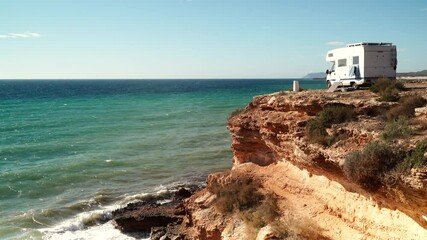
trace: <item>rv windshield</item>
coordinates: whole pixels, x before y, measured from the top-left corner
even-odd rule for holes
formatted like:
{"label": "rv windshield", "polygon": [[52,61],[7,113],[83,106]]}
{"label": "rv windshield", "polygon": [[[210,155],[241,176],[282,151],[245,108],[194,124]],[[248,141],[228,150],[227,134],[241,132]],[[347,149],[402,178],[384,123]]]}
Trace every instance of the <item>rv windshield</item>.
{"label": "rv windshield", "polygon": [[332,65],[330,69],[330,72],[334,72],[335,70],[335,62],[336,61],[332,62]]}

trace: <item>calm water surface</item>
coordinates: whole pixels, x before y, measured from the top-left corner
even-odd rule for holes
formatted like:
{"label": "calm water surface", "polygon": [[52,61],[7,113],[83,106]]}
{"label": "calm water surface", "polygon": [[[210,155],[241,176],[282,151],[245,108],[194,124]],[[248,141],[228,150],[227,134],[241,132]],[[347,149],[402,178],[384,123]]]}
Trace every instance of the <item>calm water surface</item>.
{"label": "calm water surface", "polygon": [[[256,95],[285,90],[292,88],[292,80],[261,80],[86,80],[54,81],[50,80],[0,81],[0,239],[133,239],[115,230],[107,220],[113,210],[128,203],[153,194],[164,194],[178,186],[193,183],[202,183],[208,173],[231,167],[230,137],[226,127],[226,121],[231,111],[245,106]],[[308,89],[324,88],[324,81],[300,80],[301,87]]]}

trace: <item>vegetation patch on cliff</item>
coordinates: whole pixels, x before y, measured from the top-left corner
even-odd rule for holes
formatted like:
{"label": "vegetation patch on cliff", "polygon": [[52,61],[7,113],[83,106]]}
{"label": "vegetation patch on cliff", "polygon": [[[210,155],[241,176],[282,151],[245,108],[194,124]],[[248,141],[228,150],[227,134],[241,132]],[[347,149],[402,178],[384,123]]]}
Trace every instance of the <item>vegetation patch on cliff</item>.
{"label": "vegetation patch on cliff", "polygon": [[265,191],[259,180],[250,174],[234,171],[228,171],[220,173],[213,174],[209,177],[207,190],[216,196],[213,202],[215,209],[224,214],[232,214],[237,219],[241,220],[245,225],[245,235],[244,239],[257,239],[258,234],[260,229],[267,226],[270,229],[268,235],[270,239],[327,239],[321,235],[322,230],[318,225],[309,219],[298,219],[292,216],[284,215],[280,210],[278,204],[278,197],[274,194]]}
{"label": "vegetation patch on cliff", "polygon": [[401,171],[407,171],[412,168],[419,168],[427,166],[427,160],[425,156],[425,155],[427,151],[427,141],[421,141],[423,142],[418,142],[413,150],[407,154],[407,156],[397,165],[397,169]]}
{"label": "vegetation patch on cliff", "polygon": [[[264,227],[269,224],[274,223],[275,227],[279,225],[277,218],[280,217],[280,213],[276,196],[269,193],[264,193],[259,190],[262,189],[260,182],[249,175],[232,171],[226,171],[228,172],[219,173],[210,178],[207,190],[216,196],[213,202],[215,208],[220,212],[226,214],[234,214],[237,218],[242,220],[247,226],[247,230],[246,235],[247,239],[255,239],[260,228]],[[273,231],[273,234],[279,236],[281,233]],[[288,228],[287,233],[290,232]]]}
{"label": "vegetation patch on cliff", "polygon": [[413,132],[411,128],[409,119],[415,116],[415,108],[426,106],[427,100],[420,96],[416,95],[411,96],[407,96],[400,99],[399,104],[391,108],[385,115],[388,120],[387,124],[385,126],[384,131],[381,135],[382,139],[388,142],[390,142],[398,138],[406,138],[410,136]]}
{"label": "vegetation patch on cliff", "polygon": [[404,86],[402,82],[396,80],[392,80],[387,78],[379,78],[370,88],[371,91],[378,94],[380,96],[379,101],[384,101],[391,102],[399,100],[399,92],[403,90],[404,90]]}
{"label": "vegetation patch on cliff", "polygon": [[378,189],[381,185],[381,178],[383,174],[394,168],[401,157],[399,152],[395,151],[387,145],[379,142],[371,142],[361,151],[355,151],[351,153],[346,157],[344,165],[344,172],[348,179],[358,184],[364,188],[373,191]]}
{"label": "vegetation patch on cliff", "polygon": [[324,146],[329,146],[338,140],[343,138],[343,136],[331,136],[328,134],[326,129],[331,127],[333,124],[337,124],[346,122],[354,120],[356,117],[353,107],[345,105],[333,105],[325,107],[321,112],[319,112],[315,118],[311,119],[307,122],[306,133],[309,142],[316,143],[320,144]]}
{"label": "vegetation patch on cliff", "polygon": [[217,210],[223,213],[230,213],[237,210],[242,211],[253,208],[258,205],[264,198],[263,194],[259,192],[260,186],[260,182],[248,175],[239,173],[226,171],[227,172],[220,173],[216,175],[215,179],[211,179],[207,187],[208,191],[217,196],[214,201],[214,205]]}
{"label": "vegetation patch on cliff", "polygon": [[427,159],[425,155],[427,151],[427,141],[422,141],[417,143],[414,149],[406,153],[398,146],[391,146],[387,144],[379,142],[373,142],[366,145],[364,149],[360,151],[353,151],[346,157],[343,168],[344,172],[348,179],[356,183],[368,191],[374,191],[383,185],[389,185],[389,179],[398,179],[400,175],[407,173],[411,168],[419,168],[427,166]]}
{"label": "vegetation patch on cliff", "polygon": [[390,109],[386,114],[386,116],[388,120],[395,120],[399,118],[400,117],[405,117],[409,118],[414,116],[415,114],[415,108],[424,107],[427,102],[427,100],[420,96],[416,95],[411,95],[413,96],[407,96],[400,99],[399,104]]}
{"label": "vegetation patch on cliff", "polygon": [[386,125],[382,134],[381,133],[381,138],[387,142],[391,142],[396,139],[399,138],[406,138],[410,136],[412,132],[412,130],[409,125],[409,121],[407,117],[400,117],[396,120],[392,120],[386,124]]}

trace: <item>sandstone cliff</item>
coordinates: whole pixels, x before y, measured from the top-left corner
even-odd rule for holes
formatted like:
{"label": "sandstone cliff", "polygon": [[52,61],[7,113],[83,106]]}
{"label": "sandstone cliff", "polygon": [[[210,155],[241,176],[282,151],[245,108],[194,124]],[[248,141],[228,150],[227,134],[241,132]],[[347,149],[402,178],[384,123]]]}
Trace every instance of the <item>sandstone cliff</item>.
{"label": "sandstone cliff", "polygon": [[[216,184],[227,188],[227,182],[233,181],[233,176],[247,176],[258,181],[262,192],[277,199],[277,204],[280,214],[273,223],[269,222],[260,225],[254,230],[240,210],[230,212],[218,211],[214,204],[219,195],[205,189],[186,201],[191,217],[191,223],[187,225],[188,238],[201,239],[274,239],[282,238],[291,239],[299,238],[308,239],[427,239],[427,168],[415,169],[408,174],[396,176],[392,183],[373,192],[367,191],[347,179],[343,173],[342,168],[346,156],[349,152],[363,148],[366,144],[378,139],[384,127],[383,113],[396,103],[379,102],[376,95],[366,90],[350,92],[326,93],[324,91],[282,92],[255,97],[243,112],[231,118],[228,125],[232,138],[233,168],[229,173],[212,174],[208,180],[208,187]],[[346,138],[340,139],[329,147],[307,142],[305,131],[307,122],[326,106],[335,104],[353,106],[358,117],[354,121],[334,125],[327,131],[331,134],[345,134]],[[410,149],[417,142],[427,138],[427,131],[422,129],[408,138],[394,141],[391,145]],[[416,109],[417,117],[411,121],[415,124],[427,121],[426,108]],[[424,86],[401,94],[406,95],[418,94],[427,99],[427,92]],[[273,234],[279,224],[288,229],[279,237]],[[249,218],[256,218],[257,214],[252,214]]]}
{"label": "sandstone cliff", "polygon": [[[386,124],[385,114],[399,103],[378,101],[378,96],[366,90],[332,93],[311,90],[297,93],[291,92],[281,92],[255,97],[244,110],[229,119],[228,126],[232,138],[233,166],[231,170],[212,174],[208,177],[206,188],[198,191],[190,197],[184,190],[178,196],[179,202],[161,205],[157,203],[145,203],[128,206],[128,210],[118,210],[114,221],[120,229],[130,229],[134,231],[151,231],[152,239],[255,239],[259,240],[270,239],[427,239],[427,168],[421,167],[381,176],[384,182],[374,190],[365,188],[349,179],[343,170],[347,155],[351,152],[365,148],[369,143],[379,140]],[[326,134],[335,138],[326,145],[311,142],[307,136],[307,124],[328,106],[348,106],[356,114],[351,120],[329,126]],[[418,142],[427,141],[427,106],[415,109],[415,115],[410,121],[412,133],[409,137],[393,139],[387,146],[410,152]],[[410,86],[410,91],[401,92],[402,96],[421,96],[427,100],[427,85]]]}

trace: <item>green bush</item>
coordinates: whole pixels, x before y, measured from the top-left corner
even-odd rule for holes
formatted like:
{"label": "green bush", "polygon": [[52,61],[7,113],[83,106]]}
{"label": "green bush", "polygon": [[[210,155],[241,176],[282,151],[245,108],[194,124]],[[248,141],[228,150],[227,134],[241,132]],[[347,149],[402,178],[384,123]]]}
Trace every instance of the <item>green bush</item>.
{"label": "green bush", "polygon": [[394,89],[391,87],[388,88],[384,90],[384,91],[380,93],[380,96],[379,101],[390,102],[397,102],[395,101],[399,100],[399,94],[398,90]]}
{"label": "green bush", "polygon": [[355,119],[356,115],[353,108],[349,106],[345,105],[332,105],[324,108],[315,118],[311,119],[307,122],[306,130],[306,134],[309,142],[316,143],[326,146],[330,146],[331,145],[338,140],[342,139],[343,136],[329,136],[326,129],[332,126],[332,124],[337,124],[353,120]]}
{"label": "green bush", "polygon": [[379,101],[397,101],[399,98],[399,91],[405,90],[404,89],[404,85],[400,82],[395,80],[391,80],[383,77],[383,78],[378,79],[370,88],[371,91],[380,95]]}
{"label": "green bush", "polygon": [[384,173],[393,169],[400,158],[400,155],[389,146],[378,142],[371,142],[361,151],[355,151],[347,155],[343,166],[344,172],[348,179],[356,183],[365,189],[371,191],[377,190],[381,185],[381,178]]}
{"label": "green bush", "polygon": [[400,98],[399,105],[398,105],[392,108],[388,111],[386,115],[387,119],[391,120],[395,120],[401,116],[409,117],[413,117],[415,114],[415,108],[417,108],[425,106],[427,102],[427,100],[422,97],[417,95],[412,95],[414,96],[408,96],[401,99]]}
{"label": "green bush", "polygon": [[396,120],[393,120],[387,123],[381,136],[382,139],[388,142],[392,141],[398,138],[405,138],[411,135],[412,131],[410,127],[409,126],[409,121],[407,117],[400,117]]}
{"label": "green bush", "polygon": [[418,168],[422,167],[427,166],[427,160],[425,156],[424,155],[427,151],[427,141],[417,142],[415,149],[414,149],[405,157],[403,161],[398,164],[397,169],[400,170],[404,171],[409,170],[412,168]]}
{"label": "green bush", "polygon": [[306,128],[308,141],[313,143],[317,143],[325,146],[328,135],[326,128],[322,121],[321,121],[317,118],[313,118],[315,119],[311,119],[307,122],[307,126]]}
{"label": "green bush", "polygon": [[370,86],[370,91],[376,93],[380,93],[380,92],[385,90],[389,85],[390,84],[390,80],[387,78],[380,78]]}
{"label": "green bush", "polygon": [[345,105],[332,105],[324,108],[318,115],[319,120],[320,120],[325,127],[331,127],[332,124],[337,124],[345,122],[354,120],[356,116],[353,107],[352,107]]}

